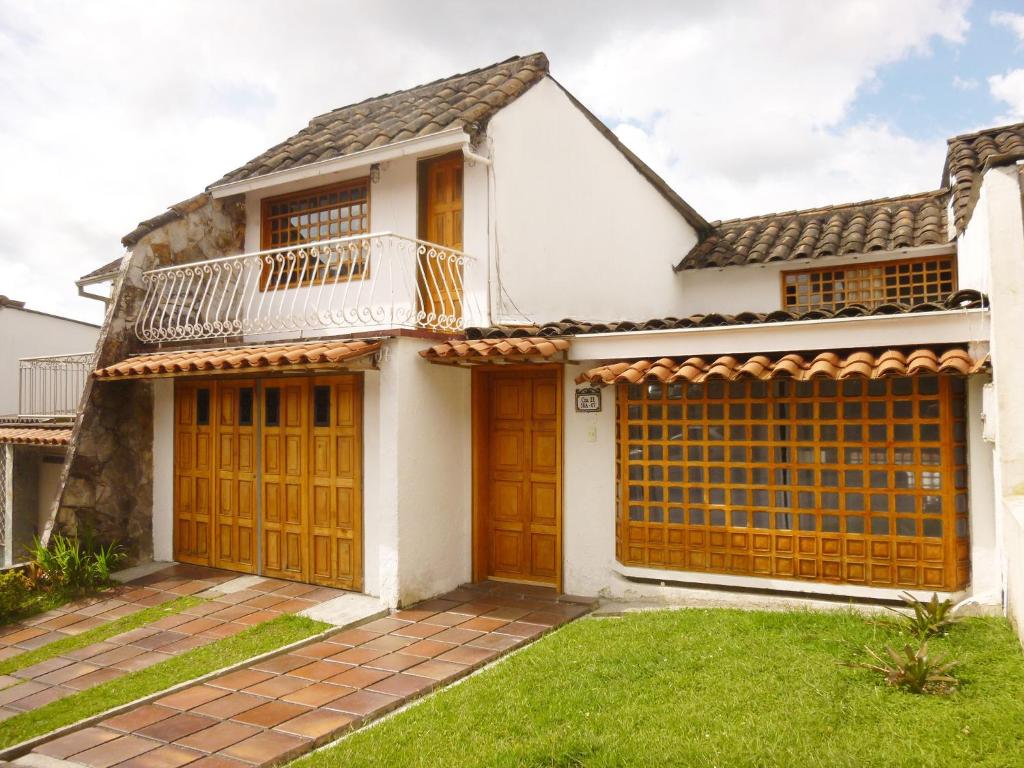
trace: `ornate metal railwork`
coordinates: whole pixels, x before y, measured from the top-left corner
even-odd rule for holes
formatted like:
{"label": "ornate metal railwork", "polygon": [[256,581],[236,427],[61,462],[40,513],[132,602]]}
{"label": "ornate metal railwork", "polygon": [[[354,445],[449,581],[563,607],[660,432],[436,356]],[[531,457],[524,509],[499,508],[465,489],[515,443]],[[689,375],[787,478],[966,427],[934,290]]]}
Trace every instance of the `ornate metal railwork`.
{"label": "ornate metal railwork", "polygon": [[342,328],[346,330],[420,328],[444,332],[458,332],[466,326],[465,269],[476,261],[466,254],[431,243],[384,232],[330,240],[156,269],[143,274],[146,293],[134,327],[137,337],[144,342],[158,342],[256,336]]}
{"label": "ornate metal railwork", "polygon": [[92,370],[93,355],[89,353],[24,358],[19,361],[19,416],[44,417],[75,415],[85,384]]}

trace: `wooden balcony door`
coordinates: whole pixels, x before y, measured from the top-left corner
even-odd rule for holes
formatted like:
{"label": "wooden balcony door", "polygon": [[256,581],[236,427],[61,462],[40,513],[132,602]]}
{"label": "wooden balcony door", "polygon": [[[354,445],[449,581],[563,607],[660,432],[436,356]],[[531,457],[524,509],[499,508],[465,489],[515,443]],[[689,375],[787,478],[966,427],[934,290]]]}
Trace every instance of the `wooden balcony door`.
{"label": "wooden balcony door", "polygon": [[[463,158],[461,151],[423,162],[421,169],[421,213],[420,238],[457,251],[463,251]],[[436,259],[424,254],[419,257],[418,275],[421,309],[429,315],[451,315],[459,318],[462,313],[462,292],[463,270],[449,259]]]}
{"label": "wooden balcony door", "polygon": [[561,433],[561,368],[547,367],[496,371],[478,370],[474,372],[475,577],[560,586],[562,550],[561,491],[562,448]]}
{"label": "wooden balcony door", "polygon": [[362,589],[362,379],[357,375],[346,374],[314,378],[181,382],[175,389],[174,524],[174,551],[176,560],[353,590]]}

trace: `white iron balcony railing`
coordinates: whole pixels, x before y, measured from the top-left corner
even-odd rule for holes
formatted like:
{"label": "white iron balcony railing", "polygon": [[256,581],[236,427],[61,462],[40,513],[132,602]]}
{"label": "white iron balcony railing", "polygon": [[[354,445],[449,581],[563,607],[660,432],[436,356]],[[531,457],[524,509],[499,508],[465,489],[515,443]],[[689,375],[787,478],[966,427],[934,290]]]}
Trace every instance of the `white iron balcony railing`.
{"label": "white iron balcony railing", "polygon": [[195,340],[234,336],[278,335],[337,329],[349,331],[415,328],[455,333],[466,327],[467,305],[477,303],[464,292],[464,276],[476,261],[471,256],[438,245],[386,232],[348,237],[156,269],[143,274],[146,293],[134,328],[139,339],[146,342]]}
{"label": "white iron balcony railing", "polygon": [[93,355],[89,353],[25,358],[19,360],[19,417],[67,416],[76,414],[85,383],[92,370]]}

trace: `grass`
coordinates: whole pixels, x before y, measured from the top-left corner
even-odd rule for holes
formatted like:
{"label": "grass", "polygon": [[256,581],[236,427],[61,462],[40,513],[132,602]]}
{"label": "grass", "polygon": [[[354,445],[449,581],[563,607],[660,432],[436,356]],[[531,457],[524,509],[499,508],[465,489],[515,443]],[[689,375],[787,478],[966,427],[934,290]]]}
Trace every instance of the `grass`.
{"label": "grass", "polygon": [[147,668],[55,701],[36,710],[17,715],[0,723],[0,748],[5,748],[91,716],[234,664],[324,631],[329,625],[303,617],[284,615],[251,627],[235,635],[195,649]]}
{"label": "grass", "polygon": [[632,614],[620,619],[581,620],[571,624],[494,667],[330,748],[298,761],[292,768],[335,768],[359,766],[483,766],[541,768],[636,766],[763,767],[845,766],[986,767],[1024,765],[1024,656],[1006,620],[972,619],[953,629],[948,638],[930,640],[929,647],[960,658],[961,689],[949,696],[918,696],[887,687],[876,673],[842,664],[866,659],[865,644],[878,649],[907,641],[891,620],[870,620],[850,612],[749,612],[695,609]]}
{"label": "grass", "polygon": [[12,657],[0,661],[0,675],[7,675],[12,672],[107,639],[116,635],[154,622],[164,617],[176,614],[203,601],[199,598],[189,596],[179,598],[161,605],[147,608],[91,629],[77,635],[70,635],[33,650],[29,650]]}

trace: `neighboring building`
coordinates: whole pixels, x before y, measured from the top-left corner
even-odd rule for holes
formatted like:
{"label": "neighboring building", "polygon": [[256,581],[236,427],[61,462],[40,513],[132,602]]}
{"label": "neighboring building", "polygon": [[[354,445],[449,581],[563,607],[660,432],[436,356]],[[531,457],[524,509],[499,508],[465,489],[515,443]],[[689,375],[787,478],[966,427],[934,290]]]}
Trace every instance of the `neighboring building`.
{"label": "neighboring building", "polygon": [[[495,578],[549,585],[574,593],[671,597],[676,586],[699,584],[879,598],[936,591],[999,605],[1007,572],[1002,505],[1010,447],[997,433],[994,459],[985,386],[1004,363],[994,350],[1021,302],[1010,298],[1000,311],[996,272],[1005,261],[1006,292],[1024,284],[1019,274],[1020,196],[991,203],[987,193],[994,160],[954,169],[939,191],[709,224],[553,79],[541,53],[331,111],[312,120],[305,129],[126,236],[87,410],[77,430],[57,522],[70,530],[86,522],[125,540],[137,556],[204,564],[368,592],[393,605],[407,604],[472,579]],[[971,211],[997,226],[1006,243],[965,222]]]}
{"label": "neighboring building", "polygon": [[52,515],[58,492],[61,468],[84,386],[92,367],[92,353],[99,335],[99,326],[28,309],[22,303],[0,295],[0,567],[19,561],[34,537],[41,534]]}

